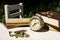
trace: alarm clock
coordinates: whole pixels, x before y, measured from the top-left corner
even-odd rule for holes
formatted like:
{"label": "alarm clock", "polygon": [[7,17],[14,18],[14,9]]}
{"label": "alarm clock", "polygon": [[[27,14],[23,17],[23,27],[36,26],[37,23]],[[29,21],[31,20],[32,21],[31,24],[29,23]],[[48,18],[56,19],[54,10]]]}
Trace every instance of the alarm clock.
{"label": "alarm clock", "polygon": [[39,31],[44,25],[44,21],[43,20],[39,15],[36,15],[32,17],[30,21],[30,26],[31,30],[35,31]]}

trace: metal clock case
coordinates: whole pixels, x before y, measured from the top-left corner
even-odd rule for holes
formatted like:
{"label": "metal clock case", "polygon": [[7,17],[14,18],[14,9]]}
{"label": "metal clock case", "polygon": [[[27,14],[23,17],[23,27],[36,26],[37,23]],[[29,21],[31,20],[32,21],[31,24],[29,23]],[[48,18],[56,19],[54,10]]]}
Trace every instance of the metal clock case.
{"label": "metal clock case", "polygon": [[42,18],[40,16],[36,15],[32,17],[30,21],[30,28],[34,31],[38,31],[44,26],[44,22]]}

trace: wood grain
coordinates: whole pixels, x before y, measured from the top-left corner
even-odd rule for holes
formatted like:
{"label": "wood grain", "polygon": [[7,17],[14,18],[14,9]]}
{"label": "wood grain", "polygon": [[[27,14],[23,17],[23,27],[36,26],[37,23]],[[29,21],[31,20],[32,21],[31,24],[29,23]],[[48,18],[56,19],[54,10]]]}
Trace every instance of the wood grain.
{"label": "wood grain", "polygon": [[29,23],[31,18],[9,18],[6,23]]}
{"label": "wood grain", "polygon": [[22,24],[16,23],[18,24],[7,23],[6,26],[9,27],[15,27],[22,26],[26,26],[30,24],[28,23]]}

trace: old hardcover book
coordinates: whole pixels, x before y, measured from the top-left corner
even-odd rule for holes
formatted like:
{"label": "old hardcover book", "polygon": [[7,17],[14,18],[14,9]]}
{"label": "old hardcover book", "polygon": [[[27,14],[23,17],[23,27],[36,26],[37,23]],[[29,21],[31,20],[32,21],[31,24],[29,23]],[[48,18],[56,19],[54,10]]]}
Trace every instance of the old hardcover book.
{"label": "old hardcover book", "polygon": [[43,18],[44,22],[52,26],[53,28],[58,30],[59,32],[60,30],[60,13],[52,11],[48,11],[46,12],[40,12],[36,13],[38,14]]}

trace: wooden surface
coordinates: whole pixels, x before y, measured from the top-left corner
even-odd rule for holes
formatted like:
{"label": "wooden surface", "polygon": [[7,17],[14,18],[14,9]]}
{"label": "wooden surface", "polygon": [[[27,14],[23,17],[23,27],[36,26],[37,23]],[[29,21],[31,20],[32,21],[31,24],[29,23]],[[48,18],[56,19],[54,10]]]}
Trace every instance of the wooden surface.
{"label": "wooden surface", "polygon": [[29,23],[21,24],[17,23],[19,24],[11,24],[13,23],[9,24],[7,22],[6,26],[11,26],[11,27],[15,26],[13,27],[22,26],[29,25]]}
{"label": "wooden surface", "polygon": [[6,23],[29,23],[31,18],[9,18]]}
{"label": "wooden surface", "polygon": [[12,19],[8,19],[6,23],[6,26],[10,28],[14,27],[23,26],[28,26],[31,18],[24,18],[16,19],[18,18],[14,19],[10,18]]}

